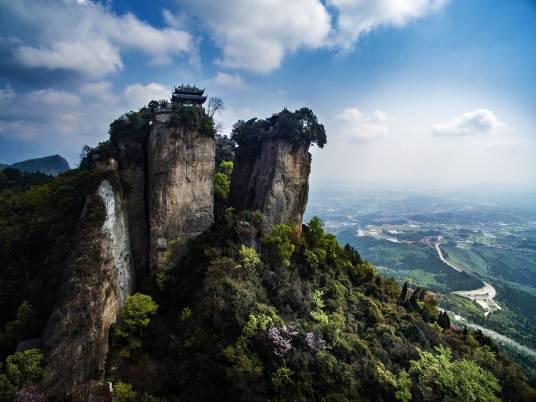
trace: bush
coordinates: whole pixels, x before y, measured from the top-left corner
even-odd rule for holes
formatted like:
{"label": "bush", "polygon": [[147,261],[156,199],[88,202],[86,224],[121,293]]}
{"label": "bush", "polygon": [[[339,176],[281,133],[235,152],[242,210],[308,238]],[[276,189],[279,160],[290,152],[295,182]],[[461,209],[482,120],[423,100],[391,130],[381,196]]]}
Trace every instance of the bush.
{"label": "bush", "polygon": [[194,106],[184,106],[173,103],[169,124],[172,126],[179,126],[197,130],[202,134],[213,138],[215,135],[214,121],[205,111],[202,107]]}
{"label": "bush", "polygon": [[41,376],[42,370],[41,364],[43,359],[43,355],[39,349],[30,349],[10,355],[6,360],[5,369],[7,377],[12,384],[19,388],[38,382]]}
{"label": "bush", "polygon": [[42,392],[36,384],[32,384],[23,388],[17,392],[15,397],[14,402],[46,402],[46,396],[44,392]]}
{"label": "bush", "polygon": [[415,378],[420,394],[424,400],[438,399],[451,402],[459,401],[476,402],[500,402],[496,394],[500,392],[501,388],[496,378],[488,371],[483,369],[473,362],[463,359],[452,361],[450,349],[441,346],[436,348],[436,355],[429,352],[421,351],[419,360],[411,362],[409,373]]}
{"label": "bush", "polygon": [[124,357],[129,357],[132,351],[140,348],[143,336],[143,329],[148,327],[151,321],[151,317],[156,313],[158,306],[150,296],[139,293],[127,297],[123,307],[119,314],[117,322],[114,327],[113,332],[114,337],[127,341],[127,346],[121,349],[120,354]]}
{"label": "bush", "polygon": [[133,401],[137,397],[137,393],[134,390],[131,384],[127,384],[122,382],[119,382],[114,385],[113,392],[113,402],[122,402]]}
{"label": "bush", "polygon": [[274,268],[278,266],[284,268],[288,268],[291,263],[290,259],[295,248],[290,239],[292,228],[288,225],[282,224],[280,225],[276,225],[272,228],[272,232],[267,236],[262,239],[263,250]]}
{"label": "bush", "polygon": [[260,259],[254,248],[248,247],[242,244],[239,252],[239,256],[242,266],[247,270],[251,270],[255,269],[260,262]]}

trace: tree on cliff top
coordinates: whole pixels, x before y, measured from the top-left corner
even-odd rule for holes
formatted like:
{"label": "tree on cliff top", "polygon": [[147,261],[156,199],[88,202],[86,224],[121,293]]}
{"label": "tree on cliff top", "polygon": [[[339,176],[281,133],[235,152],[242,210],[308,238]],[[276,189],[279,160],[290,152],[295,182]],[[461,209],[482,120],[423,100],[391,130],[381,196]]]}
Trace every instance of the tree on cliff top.
{"label": "tree on cliff top", "polygon": [[266,119],[251,119],[246,122],[241,120],[236,123],[233,127],[232,134],[232,139],[239,145],[251,144],[260,142],[265,139],[284,139],[294,144],[303,144],[308,145],[315,144],[322,149],[327,141],[324,126],[318,122],[317,118],[311,109],[305,107],[292,112],[286,109]]}

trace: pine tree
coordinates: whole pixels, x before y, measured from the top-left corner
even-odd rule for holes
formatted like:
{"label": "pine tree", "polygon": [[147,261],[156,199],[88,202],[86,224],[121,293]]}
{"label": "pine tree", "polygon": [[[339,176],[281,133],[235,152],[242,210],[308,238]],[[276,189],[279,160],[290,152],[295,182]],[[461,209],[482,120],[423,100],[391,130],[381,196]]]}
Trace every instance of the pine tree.
{"label": "pine tree", "polygon": [[402,290],[399,297],[399,303],[401,304],[405,304],[407,300],[408,286],[408,282],[406,281],[403,286]]}

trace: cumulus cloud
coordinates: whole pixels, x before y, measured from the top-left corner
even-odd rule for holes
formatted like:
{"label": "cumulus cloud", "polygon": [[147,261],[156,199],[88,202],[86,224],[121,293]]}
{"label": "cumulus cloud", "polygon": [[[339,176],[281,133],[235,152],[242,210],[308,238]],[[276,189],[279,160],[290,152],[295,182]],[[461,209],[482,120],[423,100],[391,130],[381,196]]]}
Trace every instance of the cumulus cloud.
{"label": "cumulus cloud", "polygon": [[158,83],[152,82],[146,85],[138,84],[128,85],[125,89],[123,93],[124,98],[126,102],[134,107],[140,107],[146,104],[152,100],[158,100],[171,98],[170,97],[171,90],[163,85]]}
{"label": "cumulus cloud", "polygon": [[347,108],[337,115],[336,118],[338,123],[337,127],[337,131],[341,132],[349,141],[358,142],[364,142],[376,140],[381,138],[387,136],[389,131],[387,125],[387,115],[380,110],[377,110],[371,114],[367,115],[357,108],[353,107],[351,108]]}
{"label": "cumulus cloud", "polygon": [[109,124],[127,110],[136,110],[153,99],[157,100],[170,97],[171,90],[160,83],[152,82],[147,84],[135,83],[114,90],[113,85],[108,81],[96,81],[81,86],[78,91],[64,91],[51,88],[26,92],[18,92],[8,87],[0,90],[0,136],[10,140],[17,140],[44,148],[51,146],[57,152],[66,156],[75,164],[77,152],[85,144],[93,145],[106,139]]}
{"label": "cumulus cloud", "polygon": [[[328,0],[324,2],[320,0],[260,0],[253,2],[249,0],[228,0],[224,2],[208,0],[178,0],[181,5],[209,28],[210,34],[216,45],[222,49],[223,56],[218,62],[225,67],[242,68],[263,73],[272,71],[280,66],[285,55],[301,48],[315,49],[323,47],[348,49],[364,34],[380,26],[403,26],[412,20],[440,10],[449,0]],[[166,10],[166,19],[172,23],[184,24],[184,14],[176,18]]]}
{"label": "cumulus cloud", "polygon": [[189,32],[171,27],[157,28],[140,20],[132,14],[117,15],[98,3],[88,2],[58,1],[45,3],[26,0],[15,1],[2,5],[2,24],[11,38],[11,55],[14,62],[26,67],[39,67],[51,70],[63,69],[78,72],[95,78],[118,71],[123,67],[121,52],[130,50],[139,51],[147,55],[152,64],[169,64],[176,55],[195,52],[195,42]]}
{"label": "cumulus cloud", "polygon": [[331,37],[332,44],[338,45],[349,49],[360,36],[367,33],[380,26],[403,26],[412,20],[440,10],[449,0],[328,0],[328,4],[336,10],[336,16]]}
{"label": "cumulus cloud", "polygon": [[485,133],[504,126],[506,125],[499,120],[491,110],[481,108],[474,111],[464,113],[463,115],[449,122],[438,124],[431,128],[434,136],[461,136],[479,134]]}
{"label": "cumulus cloud", "polygon": [[330,15],[320,0],[259,0],[254,2],[249,0],[230,0],[224,1],[202,0],[180,0],[179,3],[196,16],[201,22],[207,26],[217,46],[223,50],[223,56],[218,62],[224,66],[234,68],[243,68],[262,73],[267,73],[279,67],[285,55],[300,48],[317,48],[323,45],[330,31]]}
{"label": "cumulus cloud", "polygon": [[221,87],[233,90],[240,90],[249,89],[250,87],[242,78],[239,74],[230,74],[223,72],[218,72],[212,80],[213,83]]}

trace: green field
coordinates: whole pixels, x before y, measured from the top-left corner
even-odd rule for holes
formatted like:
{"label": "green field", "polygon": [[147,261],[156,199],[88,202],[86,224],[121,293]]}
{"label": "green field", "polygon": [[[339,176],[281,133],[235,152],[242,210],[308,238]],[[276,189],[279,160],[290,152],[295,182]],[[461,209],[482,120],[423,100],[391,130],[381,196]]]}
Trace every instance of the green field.
{"label": "green field", "polygon": [[482,282],[476,277],[466,273],[456,271],[440,260],[435,249],[431,246],[422,242],[398,243],[386,240],[380,240],[365,236],[361,237],[356,236],[354,230],[347,230],[339,233],[336,238],[342,243],[348,243],[357,249],[364,258],[380,268],[385,273],[399,280],[412,280],[416,285],[426,287],[439,292],[447,292],[459,290],[470,290],[482,286]]}

